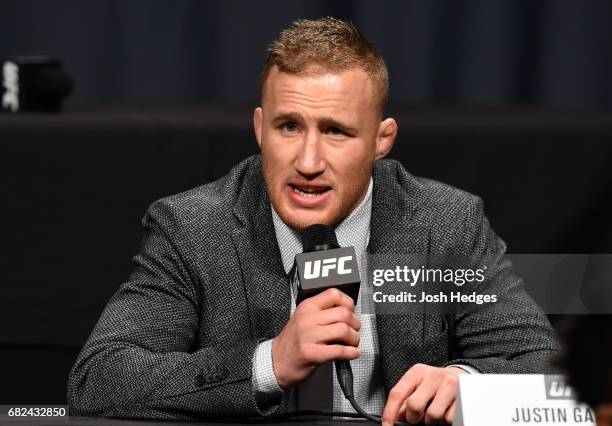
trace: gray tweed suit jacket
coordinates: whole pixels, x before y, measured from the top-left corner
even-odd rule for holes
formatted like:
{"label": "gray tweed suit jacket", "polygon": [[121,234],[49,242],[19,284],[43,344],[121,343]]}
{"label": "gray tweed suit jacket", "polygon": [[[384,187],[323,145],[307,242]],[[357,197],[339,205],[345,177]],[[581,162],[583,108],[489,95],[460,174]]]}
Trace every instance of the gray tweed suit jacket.
{"label": "gray tweed suit jacket", "polygon": [[[262,414],[255,402],[251,376],[253,354],[258,342],[276,336],[290,317],[290,292],[277,244],[259,156],[252,156],[234,167],[225,177],[181,194],[168,197],[151,204],[143,220],[145,234],[140,253],[134,258],[135,270],[111,299],[71,371],[68,382],[68,399],[71,415],[188,420],[202,418],[276,415],[286,410],[286,400],[275,409]],[[396,161],[380,160],[375,163],[371,234],[368,251],[375,254],[396,253],[442,253],[498,256],[497,272],[490,285],[499,293],[505,314],[492,305],[470,313],[458,313],[450,319],[436,314],[377,315],[377,327],[385,387],[387,391],[417,362],[441,367],[450,363],[466,364],[484,373],[546,373],[558,345],[546,317],[524,292],[520,280],[511,274],[510,264],[502,259],[506,247],[490,228],[477,197],[442,184],[412,176]],[[452,352],[448,346],[452,340],[457,345]]]}

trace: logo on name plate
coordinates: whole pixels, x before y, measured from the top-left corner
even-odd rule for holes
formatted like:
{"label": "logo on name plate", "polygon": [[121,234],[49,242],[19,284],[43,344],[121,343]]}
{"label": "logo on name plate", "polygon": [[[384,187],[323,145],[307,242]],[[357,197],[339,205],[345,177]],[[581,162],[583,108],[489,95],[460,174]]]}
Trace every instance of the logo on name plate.
{"label": "logo on name plate", "polygon": [[546,395],[546,399],[553,400],[571,400],[573,399],[571,387],[565,383],[563,376],[550,376],[546,375],[548,376],[544,376],[545,389]]}

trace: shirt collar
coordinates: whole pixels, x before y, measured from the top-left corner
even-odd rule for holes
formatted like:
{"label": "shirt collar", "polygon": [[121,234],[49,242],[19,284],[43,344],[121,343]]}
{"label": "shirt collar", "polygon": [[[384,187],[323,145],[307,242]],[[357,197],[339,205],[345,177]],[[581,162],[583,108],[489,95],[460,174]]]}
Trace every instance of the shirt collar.
{"label": "shirt collar", "polygon": [[[341,247],[354,246],[359,260],[365,252],[369,241],[372,204],[372,197],[373,181],[371,177],[366,195],[359,205],[339,224],[335,228],[336,236]],[[287,274],[293,266],[295,255],[303,252],[300,234],[292,229],[284,223],[271,204],[273,223],[277,241],[280,251],[284,269]]]}

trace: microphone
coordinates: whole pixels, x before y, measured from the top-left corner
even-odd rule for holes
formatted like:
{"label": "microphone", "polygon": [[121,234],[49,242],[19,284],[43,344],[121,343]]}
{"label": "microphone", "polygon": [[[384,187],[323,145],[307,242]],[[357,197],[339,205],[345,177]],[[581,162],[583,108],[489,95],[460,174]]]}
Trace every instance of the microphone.
{"label": "microphone", "polygon": [[[334,230],[330,225],[315,224],[305,229],[302,234],[302,243],[304,252],[295,256],[295,272],[294,277],[297,281],[297,291],[296,306],[305,299],[313,296],[329,288],[337,288],[351,297],[356,304],[360,286],[360,278],[355,249],[354,247],[340,247]],[[337,378],[344,395],[356,411],[365,418],[380,424],[381,419],[366,412],[359,406],[354,397],[353,374],[349,361],[341,360],[335,360]]]}
{"label": "microphone", "polygon": [[72,91],[73,81],[62,69],[62,62],[58,59],[42,56],[24,56],[2,61],[2,109],[9,112],[30,111],[40,111],[57,112],[62,109],[62,100]]}

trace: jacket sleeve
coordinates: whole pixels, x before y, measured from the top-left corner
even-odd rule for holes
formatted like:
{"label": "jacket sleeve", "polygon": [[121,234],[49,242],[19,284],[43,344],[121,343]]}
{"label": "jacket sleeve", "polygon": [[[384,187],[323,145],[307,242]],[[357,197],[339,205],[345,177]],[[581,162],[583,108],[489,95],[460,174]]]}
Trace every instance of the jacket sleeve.
{"label": "jacket sleeve", "polygon": [[207,326],[199,323],[198,313],[200,309],[199,281],[206,279],[195,274],[186,261],[190,248],[181,242],[178,215],[170,202],[163,201],[152,204],[143,220],[145,233],[140,253],[134,258],[135,268],[128,281],[124,283],[108,303],[97,324],[77,359],[68,379],[68,401],[71,415],[178,420],[191,420],[204,418],[258,416],[263,414],[257,409],[252,382],[252,359],[258,342],[245,336],[216,346],[198,348],[198,328]]}
{"label": "jacket sleeve", "polygon": [[469,257],[473,268],[486,268],[484,287],[476,289],[476,293],[497,295],[497,302],[478,305],[471,304],[466,308],[458,311],[454,317],[455,339],[457,358],[452,360],[447,364],[461,364],[470,366],[483,373],[508,374],[512,373],[543,374],[554,372],[554,360],[560,348],[555,333],[543,312],[525,291],[521,279],[514,275],[512,264],[505,256],[505,243],[495,234],[483,212],[482,203],[479,198],[473,197],[462,229],[464,237],[462,252]]}

